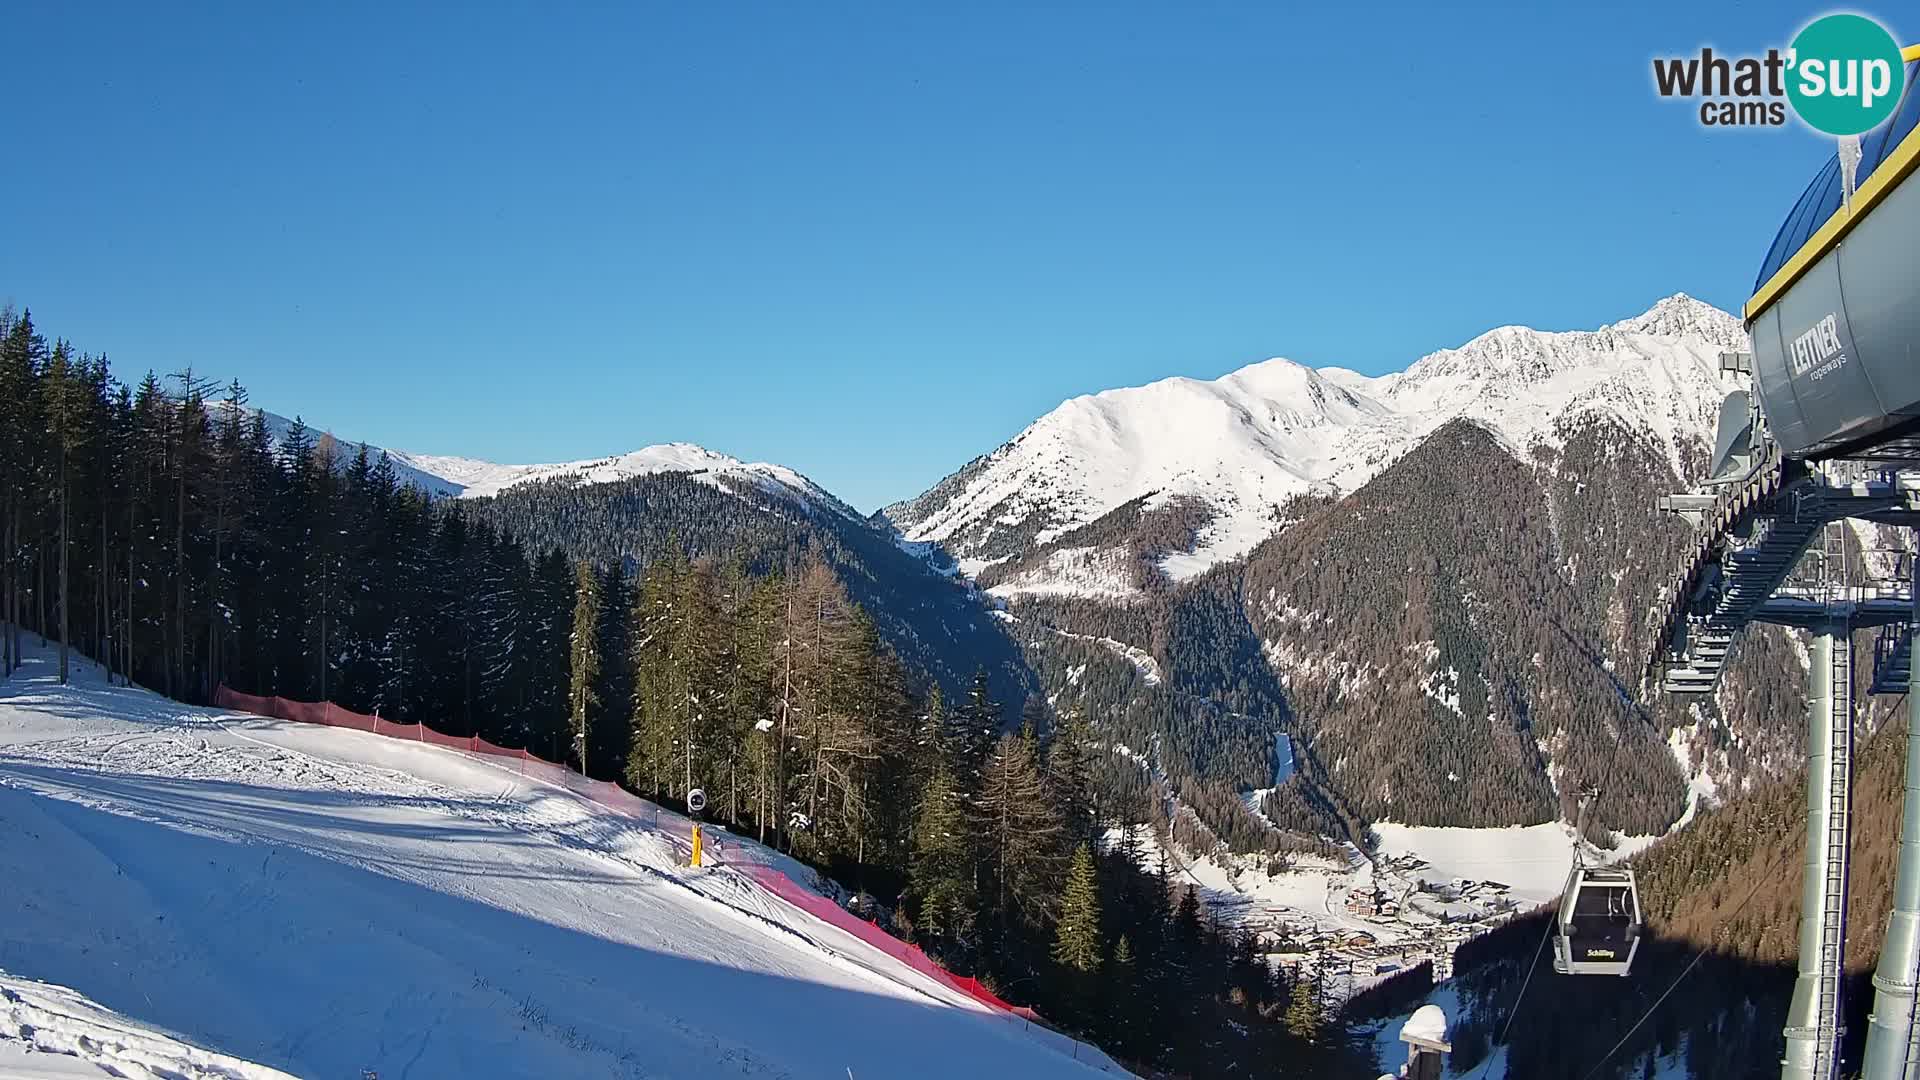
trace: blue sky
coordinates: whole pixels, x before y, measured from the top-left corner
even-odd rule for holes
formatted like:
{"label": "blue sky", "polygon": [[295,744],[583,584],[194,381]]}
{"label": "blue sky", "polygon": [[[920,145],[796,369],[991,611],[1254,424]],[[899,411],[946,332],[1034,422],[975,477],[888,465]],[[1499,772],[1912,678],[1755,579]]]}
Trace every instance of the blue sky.
{"label": "blue sky", "polygon": [[574,4],[557,17],[526,5],[22,5],[9,9],[0,90],[10,124],[0,180],[0,300],[31,307],[42,328],[112,357],[123,378],[184,366],[249,385],[256,404],[383,445],[512,461],[573,460],[675,439],[797,467],[865,510],[916,493],[1069,396],[1176,374],[1211,377],[1274,354],[1379,373],[1503,323],[1582,328],[1629,315],[1678,290],[1736,308],[1778,223],[1830,146],[1802,129],[1709,133],[1686,105],[1653,96],[1651,56],[1779,45],[1822,8],[1780,4],[1392,5],[1104,3]]}

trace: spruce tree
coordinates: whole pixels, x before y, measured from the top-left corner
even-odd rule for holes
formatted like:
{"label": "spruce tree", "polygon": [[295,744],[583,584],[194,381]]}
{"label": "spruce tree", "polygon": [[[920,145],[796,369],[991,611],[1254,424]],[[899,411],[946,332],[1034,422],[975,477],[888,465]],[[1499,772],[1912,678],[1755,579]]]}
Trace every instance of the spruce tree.
{"label": "spruce tree", "polygon": [[1134,1021],[1136,996],[1138,992],[1138,979],[1137,962],[1130,935],[1122,933],[1116,942],[1108,969],[1108,977],[1106,981],[1108,1019],[1114,1032],[1128,1031]]}
{"label": "spruce tree", "polygon": [[575,569],[576,597],[572,630],[570,637],[571,665],[570,713],[574,744],[582,774],[586,774],[588,767],[588,730],[589,708],[597,702],[596,681],[600,665],[598,633],[600,617],[599,582],[592,567],[583,560],[577,563]]}
{"label": "spruce tree", "polygon": [[1096,772],[1099,749],[1093,729],[1080,706],[1072,706],[1064,710],[1046,748],[1046,766],[1049,783],[1061,807],[1065,833],[1069,841],[1096,842],[1101,822]]}
{"label": "spruce tree", "polygon": [[[577,569],[557,547],[540,556],[533,568],[525,615],[535,671],[529,693],[530,730],[524,745],[549,759],[564,760],[563,748],[572,736],[572,632],[577,598]],[[623,749],[611,770],[606,766],[610,743],[624,747],[624,737],[610,739],[610,726],[624,732],[626,722],[623,712],[611,726],[604,719],[610,710],[605,671],[620,662],[617,653],[610,653],[604,634],[597,645],[601,672],[594,690],[601,708],[588,708],[589,772],[597,778],[617,778],[624,755]],[[603,577],[598,599],[604,627],[609,609],[620,610],[617,589],[609,593]]]}
{"label": "spruce tree", "polygon": [[1323,1019],[1317,985],[1307,979],[1296,979],[1291,990],[1291,997],[1285,1015],[1285,1025],[1289,1033],[1303,1042],[1315,1045],[1320,1040],[1323,1024]]}
{"label": "spruce tree", "polygon": [[[600,614],[598,637],[600,664],[595,686],[596,706],[588,710],[589,770],[595,778],[612,780],[622,776],[630,746],[633,699],[630,625],[631,605],[623,601],[628,591],[624,569],[616,562],[603,568],[599,580]],[[565,557],[557,547],[548,558],[564,563]]]}
{"label": "spruce tree", "polygon": [[948,751],[953,757],[957,776],[963,788],[970,792],[978,790],[980,773],[994,746],[1001,719],[1001,704],[992,698],[989,678],[984,668],[975,673],[964,702],[948,712],[946,742]]}
{"label": "spruce tree", "polygon": [[1100,966],[1100,899],[1094,859],[1090,845],[1083,842],[1076,847],[1063,894],[1052,955],[1056,962],[1081,973],[1091,973]]}
{"label": "spruce tree", "polygon": [[44,376],[51,441],[53,445],[51,474],[54,481],[56,501],[57,587],[59,657],[58,678],[63,685],[69,681],[71,605],[70,574],[70,532],[74,461],[86,440],[80,382],[70,344],[62,339],[56,343]]}
{"label": "spruce tree", "polygon": [[927,785],[914,829],[908,893],[913,902],[915,937],[934,946],[966,942],[974,925],[977,910],[976,863],[971,822],[949,766],[944,762],[937,763]]}

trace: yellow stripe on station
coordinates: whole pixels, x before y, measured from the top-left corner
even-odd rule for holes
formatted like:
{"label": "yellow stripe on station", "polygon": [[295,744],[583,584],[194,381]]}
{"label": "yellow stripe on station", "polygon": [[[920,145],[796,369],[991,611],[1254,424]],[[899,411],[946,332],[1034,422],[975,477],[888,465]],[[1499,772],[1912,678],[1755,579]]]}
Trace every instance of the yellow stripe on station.
{"label": "yellow stripe on station", "polygon": [[[1916,126],[1856,191],[1850,203],[1844,202],[1819,230],[1757,290],[1743,308],[1745,321],[1753,321],[1804,275],[1813,263],[1833,249],[1858,221],[1868,213],[1920,165],[1920,126]],[[1902,50],[1903,61],[1920,60],[1920,44]],[[1920,92],[1909,87],[1908,94]]]}

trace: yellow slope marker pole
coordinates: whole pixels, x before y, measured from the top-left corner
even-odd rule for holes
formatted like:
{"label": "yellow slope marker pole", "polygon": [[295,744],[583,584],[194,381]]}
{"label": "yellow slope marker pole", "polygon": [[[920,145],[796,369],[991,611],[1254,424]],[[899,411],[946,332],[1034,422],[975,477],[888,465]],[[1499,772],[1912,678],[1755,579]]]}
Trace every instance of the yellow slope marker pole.
{"label": "yellow slope marker pole", "polygon": [[695,822],[692,827],[692,846],[691,865],[697,869],[702,865],[702,835],[701,826]]}

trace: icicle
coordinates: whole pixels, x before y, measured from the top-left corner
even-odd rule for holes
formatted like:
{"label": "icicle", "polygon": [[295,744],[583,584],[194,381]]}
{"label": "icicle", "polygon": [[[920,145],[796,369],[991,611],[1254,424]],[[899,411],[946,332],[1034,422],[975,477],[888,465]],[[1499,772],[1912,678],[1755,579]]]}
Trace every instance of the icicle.
{"label": "icicle", "polygon": [[1842,177],[1844,203],[1850,208],[1852,199],[1857,187],[1857,170],[1862,157],[1861,141],[1858,135],[1840,137],[1838,144],[1838,156]]}

